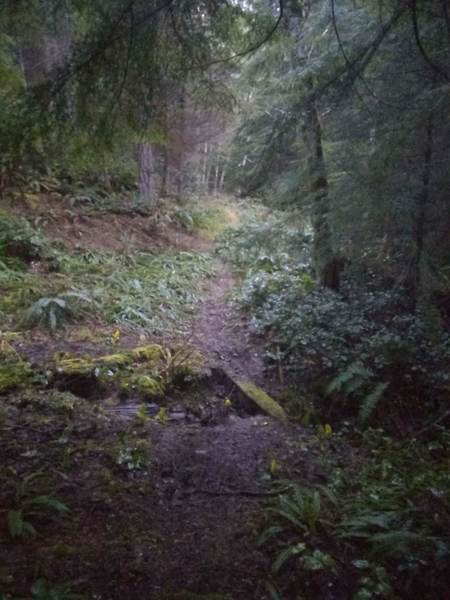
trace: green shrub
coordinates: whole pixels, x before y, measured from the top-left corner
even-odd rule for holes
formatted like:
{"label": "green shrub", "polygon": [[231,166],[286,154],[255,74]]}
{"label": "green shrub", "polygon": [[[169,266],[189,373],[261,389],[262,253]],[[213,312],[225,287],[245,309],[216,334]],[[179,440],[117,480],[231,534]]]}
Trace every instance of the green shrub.
{"label": "green shrub", "polygon": [[[448,566],[450,558],[450,479],[447,466],[450,438],[445,428],[431,441],[410,440],[409,444],[392,438],[380,430],[371,429],[354,437],[345,432],[333,436],[327,440],[308,438],[309,451],[316,445],[320,452],[315,459],[309,456],[311,479],[301,484],[281,482],[284,490],[268,509],[266,527],[259,541],[271,550],[273,558],[273,577],[286,598],[296,597],[293,591],[301,589],[307,599],[321,597],[325,591],[334,588],[337,592],[344,590],[347,598],[386,598],[439,597],[448,589]],[[316,474],[321,474],[322,484],[318,484]],[[319,580],[315,576],[317,572],[321,573]]]}
{"label": "green shrub", "polygon": [[54,297],[43,297],[36,301],[26,312],[21,322],[22,326],[26,328],[41,326],[48,329],[53,332],[65,326],[68,322],[73,321],[87,314],[87,304],[92,305],[92,299],[84,293],[73,291],[69,291]]}
{"label": "green shrub", "polygon": [[350,277],[344,277],[341,294],[325,289],[315,289],[310,267],[308,235],[287,227],[283,220],[272,216],[263,225],[252,223],[224,234],[218,251],[240,270],[243,279],[237,298],[250,316],[254,331],[266,337],[266,359],[272,367],[290,377],[292,385],[299,381],[304,386],[317,382],[320,394],[316,399],[317,408],[327,419],[359,415],[362,422],[383,418],[387,406],[398,413],[408,411],[408,418],[421,418],[430,411],[444,410],[450,379],[447,366],[450,355],[450,334],[444,331],[431,335],[425,315],[407,313],[405,293],[400,289],[381,291],[367,283],[366,287],[356,287]]}
{"label": "green shrub", "polygon": [[0,261],[11,267],[20,267],[20,265],[42,257],[43,254],[48,245],[46,238],[37,230],[32,227],[26,219],[14,216],[2,211],[0,214]]}

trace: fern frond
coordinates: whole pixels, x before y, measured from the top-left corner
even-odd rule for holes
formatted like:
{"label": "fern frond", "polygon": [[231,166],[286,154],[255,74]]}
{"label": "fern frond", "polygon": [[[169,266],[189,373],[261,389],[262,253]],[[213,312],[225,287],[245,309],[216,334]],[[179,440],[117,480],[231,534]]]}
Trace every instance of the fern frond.
{"label": "fern frond", "polygon": [[366,423],[373,413],[378,403],[381,399],[386,389],[389,385],[389,382],[379,382],[367,396],[363,400],[360,407],[359,414],[359,418],[362,423]]}
{"label": "fern frond", "polygon": [[[346,369],[340,373],[331,381],[326,390],[326,394],[329,395],[336,391],[342,391],[352,380],[356,379],[361,380],[361,384],[367,381],[373,374],[373,372],[357,362],[352,364]],[[358,384],[355,389],[360,386]]]}

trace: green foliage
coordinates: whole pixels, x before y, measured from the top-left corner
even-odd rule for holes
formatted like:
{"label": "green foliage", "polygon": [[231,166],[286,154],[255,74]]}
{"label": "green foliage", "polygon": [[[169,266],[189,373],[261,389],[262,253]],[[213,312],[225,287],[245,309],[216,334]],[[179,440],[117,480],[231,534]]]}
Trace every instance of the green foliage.
{"label": "green foliage", "polygon": [[43,297],[36,301],[26,312],[20,324],[25,328],[31,328],[37,326],[42,326],[54,332],[58,329],[63,328],[66,323],[79,319],[90,314],[86,306],[92,304],[92,299],[84,293],[73,291],[68,291],[56,297]]}
{"label": "green foliage", "polygon": [[8,529],[10,534],[12,538],[18,537],[22,537],[28,535],[35,535],[36,531],[30,522],[25,520],[22,510],[9,510],[7,514],[7,521]]}
{"label": "green foliage", "polygon": [[[56,249],[47,257],[52,273],[47,276],[28,272],[16,272],[7,267],[0,269],[0,282],[5,292],[0,301],[0,316],[5,320],[14,316],[24,328],[41,326],[54,332],[69,323],[96,316],[109,323],[121,323],[142,327],[157,333],[173,328],[181,328],[184,320],[190,317],[203,289],[198,280],[205,280],[214,273],[213,259],[207,254],[183,251],[167,251],[153,254],[139,253],[132,255],[86,251],[68,252]],[[34,302],[30,308],[30,299]]]}
{"label": "green foliage", "polygon": [[317,490],[311,491],[300,486],[291,484],[289,494],[282,494],[279,498],[275,507],[270,509],[276,516],[286,520],[293,526],[300,531],[307,532],[315,532],[320,519],[321,511],[321,497]]}
{"label": "green foliage", "polygon": [[[281,370],[298,382],[321,382],[320,397],[316,399],[315,409],[327,418],[357,415],[363,424],[376,418],[383,422],[383,409],[390,404],[396,410],[406,409],[406,396],[421,394],[420,402],[408,402],[408,414],[417,418],[429,410],[435,410],[437,398],[444,411],[448,376],[445,365],[450,349],[448,333],[442,331],[431,340],[425,314],[408,314],[405,309],[405,298],[401,290],[382,291],[368,281],[365,290],[358,286],[349,274],[343,278],[341,294],[325,289],[315,290],[310,276],[308,246],[297,228],[283,237],[284,221],[278,221],[271,234],[267,229],[274,224],[258,226],[254,224],[224,234],[218,251],[241,271],[242,282],[238,300],[251,316],[253,329],[266,337],[266,357],[273,370]],[[279,249],[274,252],[278,239]],[[323,383],[329,380],[328,389]],[[299,412],[291,405],[293,413]],[[303,239],[304,247],[298,244]]]}
{"label": "green foliage", "polygon": [[2,364],[0,366],[0,394],[4,394],[13,390],[22,388],[32,383],[34,378],[34,373],[29,363],[20,359],[17,356],[13,355],[9,357],[2,357]]}
{"label": "green foliage", "polygon": [[197,233],[201,238],[212,240],[221,237],[224,232],[237,226],[240,218],[240,211],[234,198],[230,198],[225,195],[219,197],[209,198],[202,198],[195,195],[188,195],[173,209],[167,210],[167,216],[172,222],[174,221],[187,231]]}
{"label": "green foliage", "polygon": [[39,231],[32,227],[26,219],[1,211],[0,214],[0,263],[4,265],[12,267],[17,266],[35,259],[39,259],[48,247],[48,242],[45,237]]}
{"label": "green foliage", "polygon": [[28,475],[16,483],[14,492],[15,502],[15,508],[7,511],[7,523],[9,532],[12,538],[37,534],[35,527],[30,521],[43,516],[49,512],[55,511],[60,514],[69,513],[69,508],[58,499],[51,495],[37,493],[43,477],[42,472],[36,472]]}
{"label": "green foliage", "polygon": [[65,583],[53,584],[44,578],[40,578],[32,585],[31,591],[33,599],[40,600],[81,600],[85,597],[81,595],[73,592],[71,583]]}
{"label": "green foliage", "polygon": [[[339,589],[341,582],[345,581],[347,593],[356,598],[407,596],[411,594],[436,595],[447,588],[448,580],[446,571],[450,554],[449,522],[450,484],[446,464],[450,439],[444,428],[433,442],[413,440],[408,444],[394,439],[380,430],[369,429],[363,436],[353,437],[348,430],[335,435],[330,440],[316,439],[321,454],[311,472],[327,473],[325,484],[321,485],[311,481],[300,484],[280,482],[284,489],[268,510],[267,526],[260,539],[260,543],[269,546],[273,554],[273,573],[282,590],[289,594],[307,581],[311,581],[311,592],[306,598],[315,598],[329,585]],[[314,587],[311,573],[322,569],[324,578],[319,589]],[[307,445],[311,451],[314,441],[310,438]]]}
{"label": "green foliage", "polygon": [[213,272],[213,263],[209,255],[184,251],[166,251],[158,254],[140,253],[133,255],[126,255],[86,252],[78,252],[70,256],[64,253],[55,254],[55,267],[79,286],[88,297],[92,298],[95,303],[97,313],[111,323],[126,323],[144,327],[155,332],[160,332],[171,326],[176,326],[182,318],[191,314],[201,291],[197,279],[210,277]]}
{"label": "green foliage", "polygon": [[262,271],[269,273],[282,270],[289,262],[299,270],[308,272],[310,268],[310,248],[311,236],[307,231],[300,216],[269,211],[252,212],[247,209],[244,214],[246,218],[240,227],[226,230],[219,239],[217,253],[232,263],[236,268],[245,272],[250,271]]}
{"label": "green foliage", "polygon": [[337,393],[345,400],[355,398],[360,401],[359,418],[362,423],[366,423],[375,410],[378,403],[382,398],[384,393],[390,382],[374,382],[374,372],[358,363],[353,363],[347,368],[333,379],[328,386],[326,392],[327,396],[332,396]]}
{"label": "green foliage", "polygon": [[148,467],[150,459],[150,446],[148,440],[144,440],[132,437],[132,436],[121,435],[119,443],[116,449],[116,454],[115,458],[116,464],[124,467],[129,471],[142,470]]}

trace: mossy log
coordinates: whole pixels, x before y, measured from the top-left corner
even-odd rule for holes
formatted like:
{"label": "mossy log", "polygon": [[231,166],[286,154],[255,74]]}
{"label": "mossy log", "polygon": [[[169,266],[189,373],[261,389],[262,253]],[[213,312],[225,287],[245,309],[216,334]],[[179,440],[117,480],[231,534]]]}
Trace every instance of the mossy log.
{"label": "mossy log", "polygon": [[221,368],[214,368],[212,371],[212,377],[219,383],[230,388],[228,394],[238,408],[250,414],[263,413],[271,416],[281,422],[287,423],[288,419],[287,415],[281,405],[263,390],[250,381],[238,380]]}

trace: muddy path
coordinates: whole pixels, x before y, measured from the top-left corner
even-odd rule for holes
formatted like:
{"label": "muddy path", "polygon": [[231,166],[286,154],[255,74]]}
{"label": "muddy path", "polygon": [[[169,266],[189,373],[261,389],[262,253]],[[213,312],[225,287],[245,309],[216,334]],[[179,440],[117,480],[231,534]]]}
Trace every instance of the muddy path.
{"label": "muddy path", "polygon": [[[283,425],[265,415],[243,415],[224,405],[224,394],[214,394],[214,390],[205,388],[203,402],[215,405],[215,418],[188,423],[183,417],[183,406],[179,407],[181,417],[165,426],[151,425],[151,435],[154,452],[154,468],[156,496],[153,500],[153,522],[159,524],[157,554],[153,557],[156,565],[150,595],[147,587],[147,598],[175,598],[177,593],[185,590],[198,594],[219,593],[234,600],[265,599],[264,583],[270,570],[270,561],[256,544],[263,517],[263,508],[272,498],[273,480],[270,465],[275,460],[278,465],[288,465],[293,459],[299,433],[295,427]],[[207,356],[209,366],[225,369],[233,375],[264,384],[264,367],[261,344],[252,337],[247,320],[227,298],[236,282],[228,269],[222,264],[201,306],[190,337],[192,343]]]}
{"label": "muddy path", "polygon": [[156,560],[158,567],[149,598],[176,598],[175,594],[185,590],[198,594],[221,593],[237,600],[264,598],[264,582],[270,569],[270,561],[256,544],[256,536],[262,524],[262,506],[270,499],[271,479],[269,468],[271,460],[276,459],[280,464],[290,459],[293,449],[290,437],[282,426],[262,416],[243,418],[231,414],[223,423],[215,426],[181,425],[162,428],[153,434],[156,470],[158,474],[154,513],[159,539]]}
{"label": "muddy path", "polygon": [[236,280],[226,265],[219,263],[217,274],[212,281],[208,293],[199,308],[199,314],[192,326],[191,339],[193,343],[207,358],[210,365],[225,369],[232,375],[262,384],[264,379],[263,342],[255,337],[250,330],[248,320],[239,310],[235,303],[230,301],[229,297],[233,289],[237,284]]}

